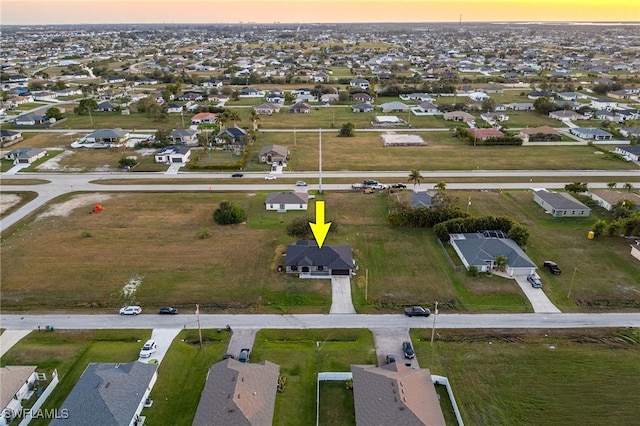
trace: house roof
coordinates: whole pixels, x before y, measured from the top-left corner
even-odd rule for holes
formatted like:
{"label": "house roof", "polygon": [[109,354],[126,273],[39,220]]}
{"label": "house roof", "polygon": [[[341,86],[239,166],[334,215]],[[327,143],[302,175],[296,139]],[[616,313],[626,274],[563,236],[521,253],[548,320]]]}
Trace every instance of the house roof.
{"label": "house roof", "polygon": [[168,155],[179,154],[184,155],[188,153],[191,149],[191,147],[184,145],[173,145],[162,148],[159,152],[158,152],[154,155]]}
{"label": "house roof", "polygon": [[597,128],[573,128],[569,130],[571,131],[571,133],[577,134],[577,133],[585,135],[603,136],[612,137],[612,134],[601,129]]}
{"label": "house roof", "polygon": [[192,120],[202,120],[208,118],[212,118],[216,119],[217,118],[217,114],[206,112],[202,112],[194,115],[191,119]]}
{"label": "house roof", "polygon": [[429,191],[422,191],[420,192],[415,192],[411,194],[411,202],[412,206],[417,207],[429,207],[433,206],[433,197],[437,194]]}
{"label": "house roof", "polygon": [[291,106],[290,107],[289,109],[291,110],[302,109],[311,109],[310,105],[304,102],[297,102]]}
{"label": "house roof", "polygon": [[262,147],[260,151],[259,156],[261,156],[269,154],[276,154],[285,157],[288,155],[288,149],[286,146],[278,145],[274,145],[269,145]]}
{"label": "house roof", "polygon": [[129,132],[120,128],[116,128],[114,129],[99,129],[93,132],[86,136],[86,138],[101,139],[111,139],[120,138],[126,136]]}
{"label": "house roof", "polygon": [[539,126],[541,127],[530,128],[526,128],[521,130],[521,133],[529,135],[544,134],[560,135],[560,133],[551,127],[549,126]]}
{"label": "house roof", "polygon": [[216,135],[216,138],[218,138],[226,134],[227,134],[234,138],[239,138],[243,137],[247,135],[247,132],[241,128],[235,127],[228,127],[221,131]]}
{"label": "house roof", "polygon": [[305,192],[281,192],[277,193],[271,193],[267,195],[265,203],[268,204],[308,204],[308,194]]}
{"label": "house roof", "polygon": [[364,103],[362,103],[356,104],[351,106],[352,109],[361,110],[365,110],[370,109],[368,110],[373,110],[374,106],[367,102]]}
{"label": "house roof", "polygon": [[287,246],[285,262],[286,266],[323,266],[332,269],[353,269],[353,263],[351,247],[347,245],[324,245],[319,249],[315,240],[302,240]]}
{"label": "house roof", "polygon": [[265,360],[260,363],[242,363],[234,359],[229,358],[211,366],[192,425],[211,425],[216,424],[230,426],[241,425],[270,426],[273,421],[274,407],[280,366]]}
{"label": "house roof", "polygon": [[11,151],[6,154],[7,156],[11,156],[16,159],[21,158],[31,158],[38,155],[43,152],[47,151],[43,149],[37,148],[24,147],[26,148],[17,148]]}
{"label": "house roof", "polygon": [[612,205],[615,205],[619,202],[626,199],[631,201],[635,203],[637,207],[640,207],[640,196],[633,192],[620,191],[605,189],[596,189],[588,191],[592,194]]}
{"label": "house roof", "polygon": [[67,409],[72,415],[65,419],[59,418],[53,420],[49,425],[76,425],[80,426],[91,424],[129,425],[133,418],[158,368],[158,364],[149,364],[136,361],[128,363],[119,364],[109,363],[90,363],[60,408]]}
{"label": "house roof", "polygon": [[544,189],[534,191],[534,194],[551,206],[553,208],[557,210],[589,210],[591,209],[567,193],[552,192]]}
{"label": "house roof", "polygon": [[429,101],[424,101],[419,104],[419,106],[424,110],[438,109],[438,107],[436,105]]}
{"label": "house roof", "polygon": [[15,119],[15,121],[43,121],[47,118],[43,115],[29,113],[31,114],[25,114],[20,116]]}
{"label": "house roof", "polygon": [[10,130],[4,129],[0,129],[0,137],[8,137],[13,136],[17,134],[21,134],[23,132]]}
{"label": "house roof", "polygon": [[356,425],[424,425],[437,426],[446,424],[434,386],[428,369],[413,369],[399,362],[395,362],[381,367],[370,365],[351,365],[356,419]]}
{"label": "house roof", "polygon": [[640,155],[640,145],[628,145],[624,146],[617,146],[616,148],[619,150],[632,154],[636,155]]}
{"label": "house roof", "polygon": [[386,103],[380,105],[380,107],[384,110],[407,110],[409,107],[405,104],[401,102],[397,101],[394,101]]}
{"label": "house roof", "polygon": [[0,388],[0,407],[4,408],[7,406],[13,397],[20,389],[37,368],[36,366],[7,366],[0,368],[0,382],[2,385]]}
{"label": "house roof", "polygon": [[193,129],[174,129],[171,133],[171,137],[179,137],[192,136],[196,134],[197,134],[197,130]]}
{"label": "house roof", "polygon": [[451,244],[457,246],[469,265],[486,266],[488,262],[495,260],[499,256],[503,256],[507,257],[507,264],[511,267],[537,267],[534,263],[514,241],[508,238],[487,237],[485,233],[464,233],[462,234],[451,234]]}
{"label": "house roof", "polygon": [[461,118],[464,120],[475,120],[474,116],[466,112],[462,111],[451,111],[453,112],[448,112],[444,113],[444,117],[445,119],[456,118]]}
{"label": "house roof", "polygon": [[559,117],[564,118],[569,118],[577,116],[582,116],[582,115],[574,111],[570,110],[556,110],[558,111],[553,111],[549,114]]}

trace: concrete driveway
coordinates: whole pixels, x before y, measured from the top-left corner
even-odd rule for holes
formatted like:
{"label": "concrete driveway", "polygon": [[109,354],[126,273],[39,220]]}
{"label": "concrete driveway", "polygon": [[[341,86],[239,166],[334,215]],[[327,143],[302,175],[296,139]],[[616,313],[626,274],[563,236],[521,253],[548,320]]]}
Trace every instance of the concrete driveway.
{"label": "concrete driveway", "polygon": [[549,299],[541,288],[533,288],[527,280],[527,275],[519,275],[513,277],[523,291],[530,302],[535,313],[559,313],[561,312]]}
{"label": "concrete driveway", "polygon": [[350,284],[350,277],[346,276],[332,276],[331,280],[332,292],[332,304],[330,310],[330,314],[355,314],[356,312],[352,302]]}
{"label": "concrete driveway", "polygon": [[387,328],[383,329],[372,329],[378,361],[378,365],[381,366],[385,364],[386,355],[394,355],[397,363],[402,363],[413,368],[419,368],[419,366],[416,358],[410,359],[405,359],[402,344],[405,341],[411,341],[408,328]]}
{"label": "concrete driveway", "polygon": [[256,334],[259,329],[257,328],[233,328],[232,333],[227,352],[229,354],[231,354],[237,359],[242,348],[247,348],[252,349],[255,339]]}
{"label": "concrete driveway", "polygon": [[[157,348],[156,352],[152,354],[149,358],[139,358],[138,361],[145,363],[149,363],[150,360],[156,360],[160,363],[166,354],[170,346],[177,335],[181,329],[153,329],[151,339],[155,340],[157,344]],[[145,342],[141,342],[141,349]]]}
{"label": "concrete driveway", "polygon": [[5,330],[0,336],[0,356],[3,356],[8,350],[31,332],[31,330]]}

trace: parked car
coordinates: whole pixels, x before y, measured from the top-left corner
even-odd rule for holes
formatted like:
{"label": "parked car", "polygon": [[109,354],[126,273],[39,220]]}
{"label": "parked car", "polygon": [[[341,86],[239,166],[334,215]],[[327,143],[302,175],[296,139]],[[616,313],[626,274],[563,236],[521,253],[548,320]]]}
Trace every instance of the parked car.
{"label": "parked car", "polygon": [[543,264],[543,266],[549,270],[552,274],[557,275],[561,274],[561,270],[557,264],[555,262],[551,261],[545,261]]}
{"label": "parked car", "polygon": [[268,175],[263,179],[268,180],[276,180],[276,176],[272,175]]}
{"label": "parked car", "polygon": [[410,306],[412,307],[407,307],[404,309],[405,315],[410,316],[408,317],[417,316],[421,316],[428,317],[430,314],[430,310],[424,308],[420,306]]}
{"label": "parked car", "polygon": [[155,340],[151,339],[149,339],[144,345],[140,352],[140,357],[143,358],[147,358],[151,356],[151,354],[155,353],[157,349],[157,345]]}
{"label": "parked car", "polygon": [[139,306],[125,306],[127,307],[122,307],[119,312],[120,315],[137,315],[141,313],[141,307]]}
{"label": "parked car", "polygon": [[250,349],[248,348],[244,348],[243,350],[242,348],[239,354],[238,361],[242,362],[243,363],[248,363],[249,361],[250,353]]}
{"label": "parked car", "polygon": [[364,185],[359,183],[355,183],[351,185],[351,188],[357,190],[362,190],[364,187]]}
{"label": "parked car", "polygon": [[536,288],[540,288],[542,287],[542,283],[540,279],[537,275],[533,274],[529,274],[531,275],[528,275],[527,279],[532,286],[532,287]]}
{"label": "parked car", "polygon": [[231,175],[231,177],[236,178],[243,177],[243,173],[235,173]]}
{"label": "parked car", "polygon": [[404,354],[405,358],[409,359],[413,359],[415,357],[415,353],[411,344],[409,341],[406,341],[402,343],[402,347]]}
{"label": "parked car", "polygon": [[307,183],[304,181],[300,181],[302,180],[298,181],[297,181],[295,185],[298,186],[307,186]]}
{"label": "parked car", "polygon": [[367,187],[371,187],[379,184],[379,182],[375,180],[365,180],[363,183],[364,186]]}
{"label": "parked car", "polygon": [[397,189],[403,189],[407,187],[405,184],[399,183],[394,183],[396,184],[392,184],[391,187]]}
{"label": "parked car", "polygon": [[395,363],[396,361],[395,356],[393,355],[386,355],[385,360],[386,364]]}
{"label": "parked car", "polygon": [[371,186],[372,189],[381,190],[387,189],[387,185],[381,184],[379,183]]}
{"label": "parked car", "polygon": [[178,310],[175,308],[166,306],[160,308],[158,313],[161,314],[169,314],[174,315],[178,313]]}

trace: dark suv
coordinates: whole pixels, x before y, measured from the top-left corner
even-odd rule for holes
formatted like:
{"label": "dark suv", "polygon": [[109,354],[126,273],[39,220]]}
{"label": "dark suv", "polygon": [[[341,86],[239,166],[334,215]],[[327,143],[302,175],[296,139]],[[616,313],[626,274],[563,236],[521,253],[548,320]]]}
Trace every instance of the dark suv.
{"label": "dark suv", "polygon": [[549,270],[552,274],[557,275],[561,274],[561,270],[557,264],[555,262],[551,261],[544,261],[543,266]]}
{"label": "dark suv", "polygon": [[415,357],[415,354],[411,344],[409,341],[402,342],[402,346],[405,358],[412,359]]}
{"label": "dark suv", "polygon": [[174,315],[178,313],[178,311],[176,308],[165,306],[166,307],[161,307],[159,310],[159,314],[167,314]]}

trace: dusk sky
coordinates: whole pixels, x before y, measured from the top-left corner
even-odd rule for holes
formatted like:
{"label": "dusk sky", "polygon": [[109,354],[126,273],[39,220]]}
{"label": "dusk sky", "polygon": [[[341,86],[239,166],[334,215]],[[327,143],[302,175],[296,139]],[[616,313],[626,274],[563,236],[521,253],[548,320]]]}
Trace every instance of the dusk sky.
{"label": "dusk sky", "polygon": [[227,23],[250,22],[264,23],[279,22],[306,22],[310,23],[329,22],[457,22],[461,16],[464,22],[490,21],[606,21],[617,22],[640,21],[640,0],[395,0],[186,0],[182,1],[146,0],[1,0],[1,21],[2,25],[26,24],[130,23]]}

